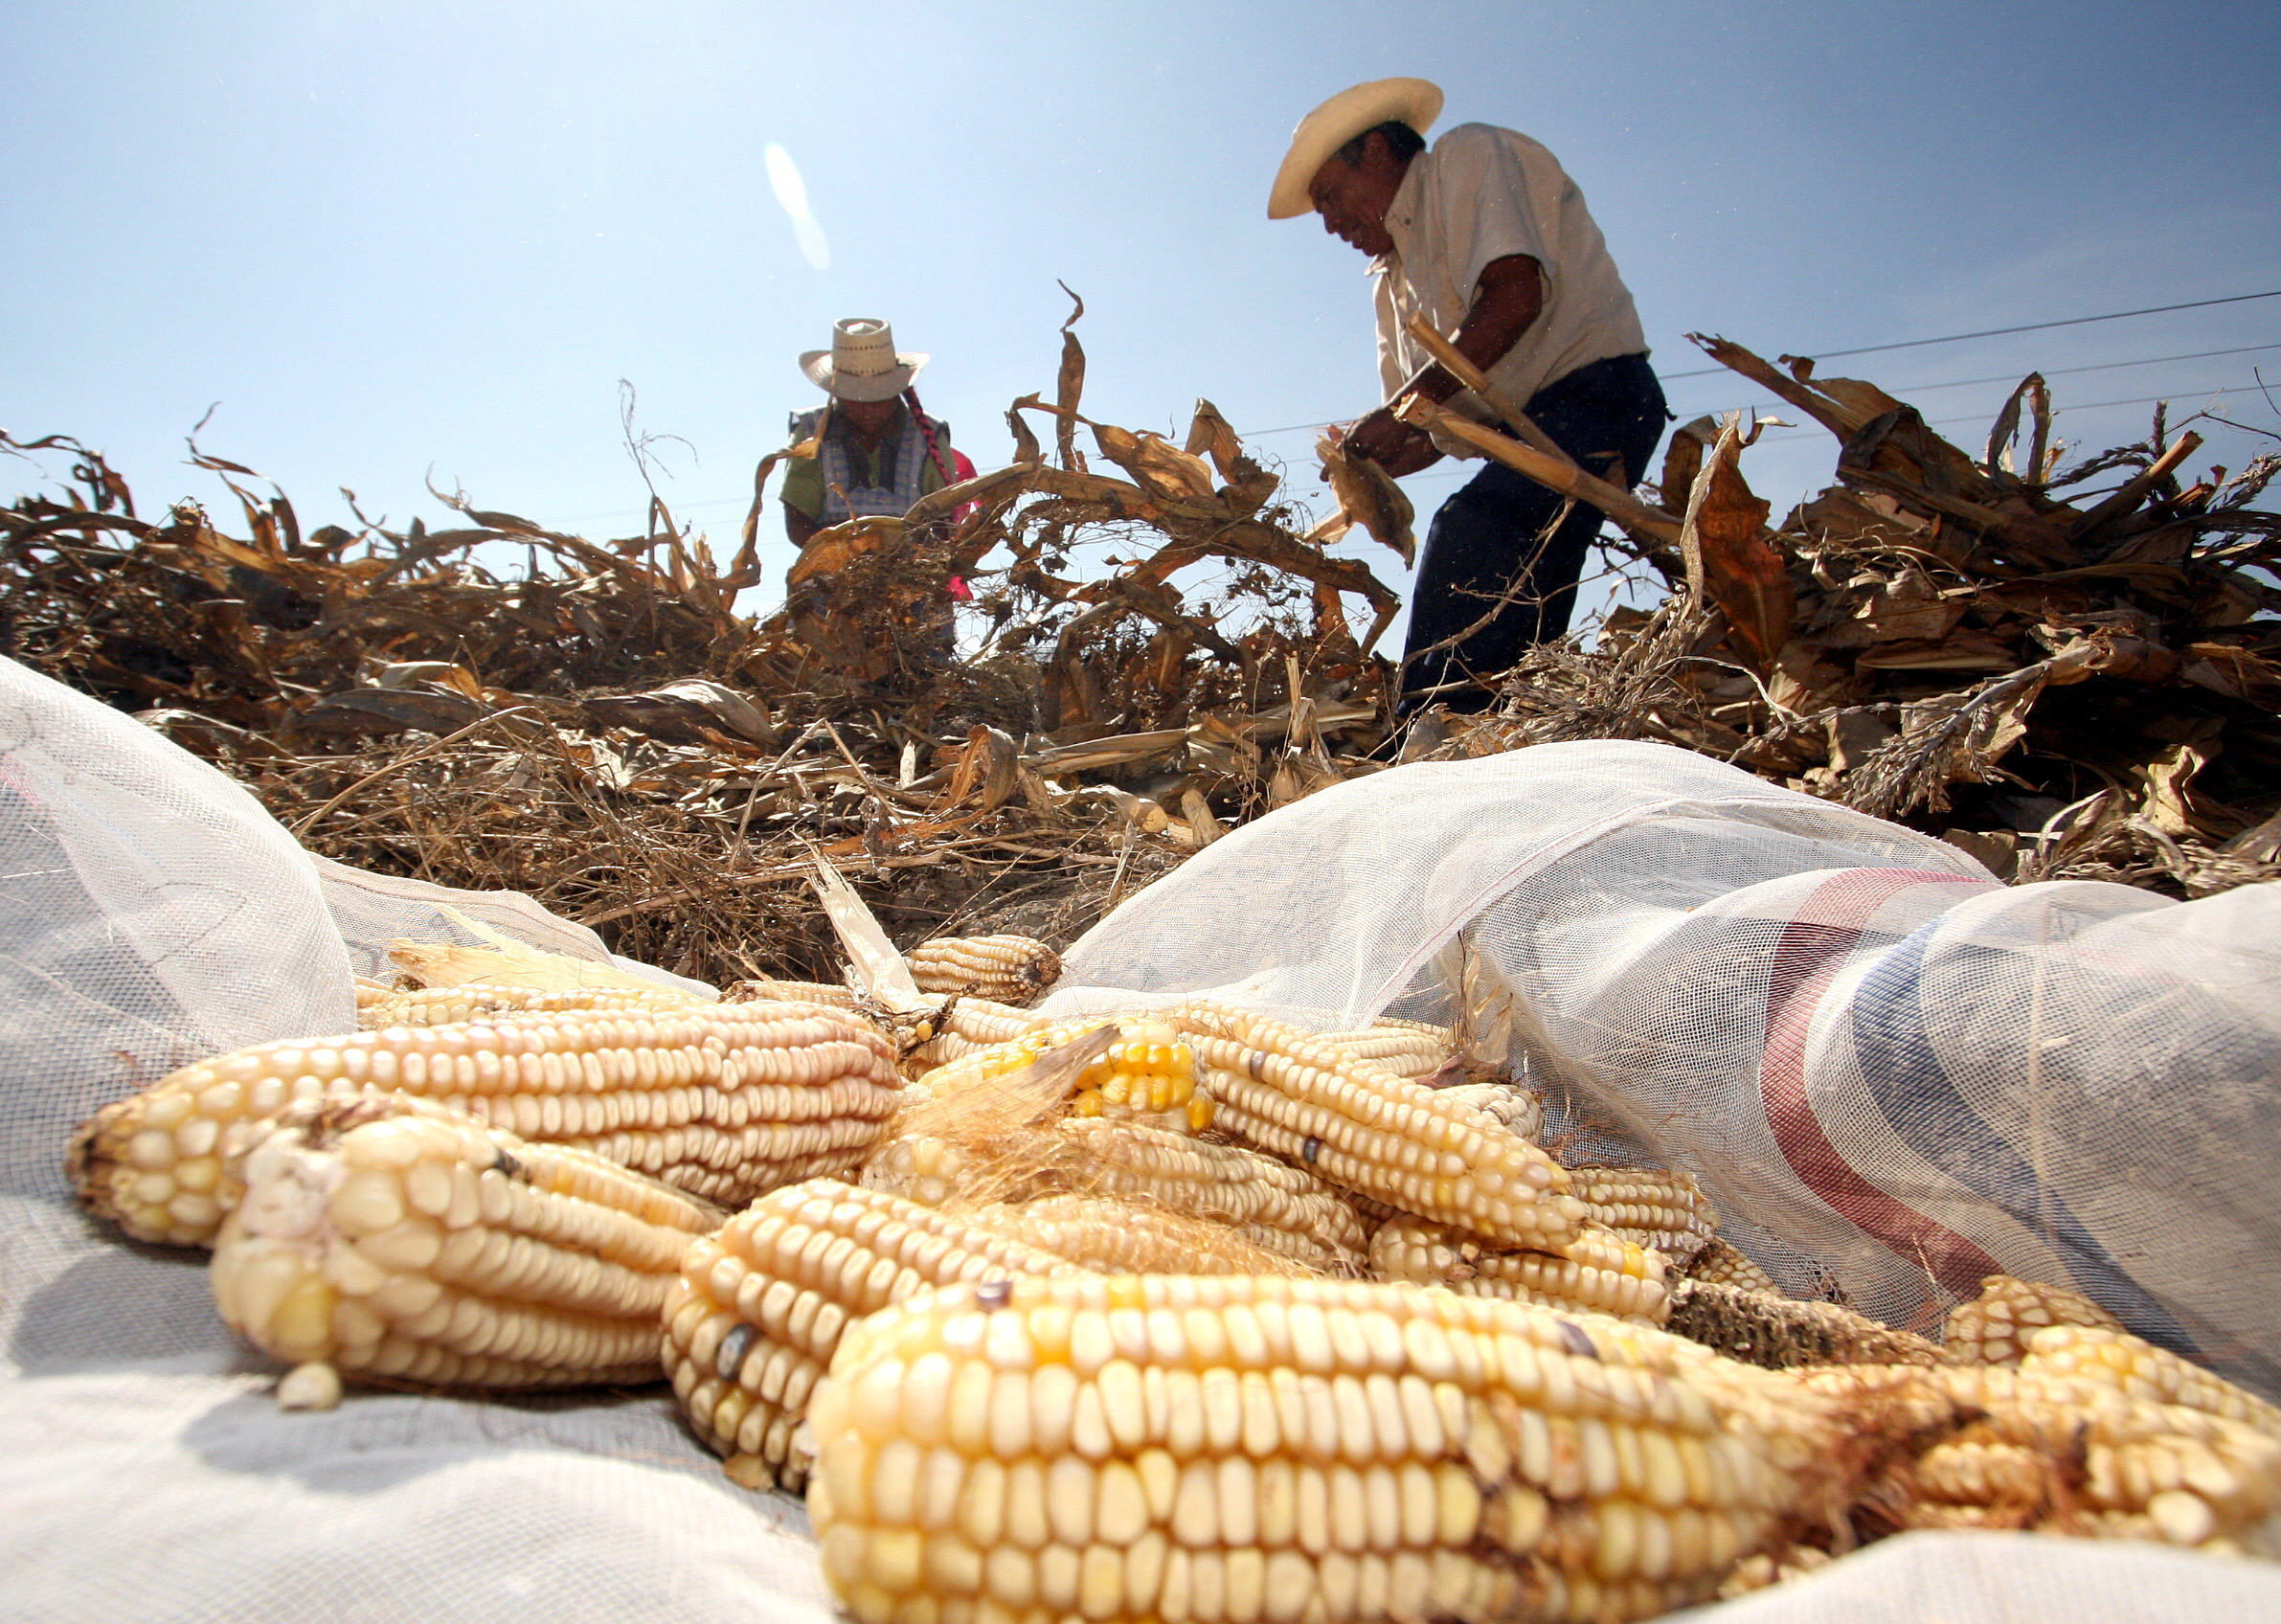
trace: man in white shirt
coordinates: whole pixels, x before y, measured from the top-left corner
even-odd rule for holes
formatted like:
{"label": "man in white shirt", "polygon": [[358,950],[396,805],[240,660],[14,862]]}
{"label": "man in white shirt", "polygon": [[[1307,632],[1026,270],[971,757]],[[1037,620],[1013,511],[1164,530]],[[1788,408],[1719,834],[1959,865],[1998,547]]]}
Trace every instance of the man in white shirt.
{"label": "man in white shirt", "polygon": [[[1440,111],[1442,92],[1422,79],[1390,79],[1351,87],[1301,121],[1270,195],[1271,218],[1319,213],[1326,230],[1370,257],[1385,401],[1346,431],[1345,445],[1400,477],[1450,455],[1479,455],[1457,440],[1436,440],[1394,418],[1389,405],[1410,389],[1494,425],[1496,414],[1424,353],[1407,327],[1421,313],[1579,464],[1625,487],[1640,478],[1669,417],[1637,313],[1579,191],[1546,147],[1516,132],[1478,123],[1452,127],[1428,150],[1422,134]],[[1405,654],[1402,710],[1436,700],[1460,710],[1485,710],[1493,696],[1485,684],[1533,643],[1566,632],[1581,567],[1601,515],[1584,503],[1554,526],[1563,498],[1492,461],[1435,513],[1418,569]]]}

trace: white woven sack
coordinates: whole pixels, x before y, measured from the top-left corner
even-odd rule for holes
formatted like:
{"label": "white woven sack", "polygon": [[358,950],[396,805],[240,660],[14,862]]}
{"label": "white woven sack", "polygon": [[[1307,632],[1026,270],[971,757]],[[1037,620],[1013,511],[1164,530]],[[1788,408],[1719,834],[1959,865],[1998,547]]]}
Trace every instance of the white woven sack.
{"label": "white woven sack", "polygon": [[1746,1249],[1801,1296],[1834,1292],[1886,1321],[1923,1330],[1992,1272],[2077,1286],[2144,1335],[2271,1394],[2281,1390],[2281,887],[2259,886],[2183,905],[2118,884],[2061,883],[2007,888],[1948,845],[1667,746],[1605,741],[1548,745],[1470,761],[1415,765],[1334,786],[1234,832],[1130,901],[1074,946],[1048,1009],[1057,1014],[1191,992],[1273,1007],[1316,1024],[1356,1025],[1387,1010],[1468,1018],[1547,1086],[1570,1152],[1627,1153],[1695,1172]]}

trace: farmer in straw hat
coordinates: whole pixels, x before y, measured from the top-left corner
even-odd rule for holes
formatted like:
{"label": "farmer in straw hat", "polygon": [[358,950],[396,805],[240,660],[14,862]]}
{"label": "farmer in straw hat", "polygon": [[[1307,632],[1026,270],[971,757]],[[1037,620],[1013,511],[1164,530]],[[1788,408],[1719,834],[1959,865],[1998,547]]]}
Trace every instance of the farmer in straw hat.
{"label": "farmer in straw hat", "polygon": [[806,352],[800,357],[801,371],[831,397],[824,407],[792,416],[790,430],[795,443],[817,437],[817,456],[789,462],[781,490],[788,538],[802,547],[817,530],[853,517],[903,514],[923,496],[973,474],[972,464],[952,447],[947,424],[923,413],[912,383],[930,356],[923,352],[898,352],[888,322],[858,318],[836,323],[831,350]]}
{"label": "farmer in straw hat", "polygon": [[[1479,456],[1460,441],[1434,439],[1395,418],[1389,405],[1410,390],[1490,422],[1495,414],[1430,358],[1407,329],[1421,313],[1578,463],[1621,486],[1639,479],[1668,417],[1635,307],[1578,189],[1545,147],[1514,131],[1479,123],[1455,126],[1428,148],[1423,137],[1442,107],[1442,92],[1425,79],[1399,77],[1353,86],[1325,102],[1300,121],[1270,193],[1270,218],[1320,214],[1326,231],[1371,258],[1382,384],[1387,403],[1348,428],[1344,445],[1400,477],[1450,456]],[[1601,516],[1583,503],[1554,528],[1563,498],[1494,461],[1438,509],[1429,531],[1411,609],[1401,709],[1409,712],[1432,696],[1461,710],[1484,710],[1491,694],[1478,683],[1510,666],[1527,645],[1566,632],[1581,565]]]}

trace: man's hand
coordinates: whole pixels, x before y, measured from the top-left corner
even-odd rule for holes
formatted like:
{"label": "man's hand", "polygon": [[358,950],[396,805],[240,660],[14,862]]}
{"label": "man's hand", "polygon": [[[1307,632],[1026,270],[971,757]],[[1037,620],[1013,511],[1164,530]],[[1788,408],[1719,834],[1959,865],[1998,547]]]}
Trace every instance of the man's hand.
{"label": "man's hand", "polygon": [[1432,443],[1428,436],[1398,419],[1389,408],[1381,407],[1357,421],[1343,438],[1344,448],[1349,453],[1378,462],[1389,474],[1399,477],[1413,473],[1438,461],[1441,454]]}

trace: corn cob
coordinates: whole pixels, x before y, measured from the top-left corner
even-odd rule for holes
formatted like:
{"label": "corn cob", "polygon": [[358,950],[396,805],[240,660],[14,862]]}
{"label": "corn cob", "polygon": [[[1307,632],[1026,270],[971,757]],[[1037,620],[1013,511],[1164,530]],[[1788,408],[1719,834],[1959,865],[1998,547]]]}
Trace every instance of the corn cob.
{"label": "corn cob", "polygon": [[1321,1273],[1332,1265],[1333,1253],[1319,1245],[1302,1262],[1292,1235],[1261,1226],[1227,1224],[1112,1197],[1053,1194],[1019,1205],[993,1205],[962,1212],[970,1221],[1023,1240],[1088,1269],[1108,1274],[1256,1274]]}
{"label": "corn cob", "polygon": [[663,1310],[663,1363],[690,1424],[708,1446],[730,1458],[732,1474],[749,1484],[765,1481],[798,1492],[807,1479],[809,1454],[797,1432],[812,1388],[826,1367],[846,1325],[931,1285],[1028,1273],[1070,1273],[1076,1265],[1004,1233],[890,1196],[817,1179],[765,1195],[714,1234],[689,1247]]}
{"label": "corn cob", "polygon": [[1059,1138],[1073,1155],[1054,1158],[1048,1181],[1074,1193],[1108,1196],[1153,1206],[1179,1215],[1229,1224],[1247,1241],[1317,1271],[1360,1273],[1366,1242],[1359,1221],[1335,1190],[1315,1176],[1238,1146],[1207,1141],[1138,1123],[1071,1117],[1059,1125]]}
{"label": "corn cob", "polygon": [[965,937],[940,937],[919,944],[906,956],[914,979],[922,992],[984,998],[1012,1004],[1027,1004],[1052,985],[1061,973],[1060,956],[1044,943],[1023,936],[1003,934]]}
{"label": "corn cob", "polygon": [[2182,1406],[2139,1401],[2100,1383],[1983,1365],[1904,1370],[1860,1367],[1805,1374],[1800,1385],[1825,1395],[1850,1395],[1868,1424],[1891,1426],[1891,1416],[1913,1408],[1919,1420],[1945,1406],[1951,1424],[1923,1432],[1934,1441],[1861,1495],[1857,1522],[1897,1529],[1935,1527],[2022,1528],[2082,1536],[2143,1538],[2214,1550],[2274,1553],[2281,1503],[2281,1441],[2241,1422]]}
{"label": "corn cob", "polygon": [[1983,1278],[1979,1297],[1953,1306],[1947,1317],[1943,1341],[1953,1361],[1971,1364],[2018,1365],[2025,1352],[2028,1340],[2042,1328],[2054,1325],[2093,1326],[2121,1331],[2120,1321],[2089,1299],[2071,1290],[1996,1274]]}
{"label": "corn cob", "polygon": [[67,1162],[82,1202],[139,1239],[182,1245],[208,1244],[238,1193],[223,1163],[250,1129],[293,1101],[396,1092],[430,1098],[536,1141],[575,1143],[711,1200],[738,1204],[762,1190],[817,1173],[852,1170],[879,1134],[900,1086],[887,1044],[854,1018],[812,1005],[753,1005],[666,1010],[592,1011],[508,1016],[495,1022],[363,1032],[330,1039],[278,1041],[183,1068],[141,1094],[106,1107],[75,1134]]}
{"label": "corn cob", "polygon": [[1477,1108],[1517,1136],[1532,1141],[1540,1141],[1544,1127],[1544,1111],[1541,1094],[1501,1080],[1453,1084],[1437,1089],[1440,1098]]}
{"label": "corn cob", "polygon": [[682,1009],[704,1006],[708,1001],[666,988],[596,987],[556,991],[467,982],[458,986],[417,988],[386,993],[368,1004],[360,1003],[358,1025],[361,1030],[379,1030],[394,1026],[431,1026],[497,1019],[501,1015],[556,1013],[596,1010],[622,1011]]}
{"label": "corn cob", "polygon": [[857,997],[850,988],[843,984],[767,979],[748,979],[731,983],[722,993],[723,1004],[776,1003],[814,1004],[851,1011],[858,1007]]}
{"label": "corn cob", "polygon": [[876,1144],[862,1165],[856,1182],[865,1189],[897,1195],[928,1207],[942,1207],[954,1200],[965,1188],[974,1164],[964,1144],[943,1137],[921,1133],[895,1134]]}
{"label": "corn cob", "polygon": [[1400,1076],[1417,1078],[1434,1075],[1450,1063],[1454,1053],[1454,1040],[1448,1029],[1408,1025],[1376,1025],[1359,1029],[1319,1034],[1317,1041],[1343,1053],[1350,1059]]}
{"label": "corn cob", "polygon": [[1639,1246],[1651,1247],[1683,1267],[1710,1243],[1717,1219],[1693,1177],[1682,1171],[1617,1167],[1570,1167],[1570,1193],[1585,1205],[1589,1218]]}
{"label": "corn cob", "polygon": [[398,990],[388,982],[359,975],[353,978],[355,1003],[361,1020],[364,1011],[380,1001],[394,995]]}
{"label": "corn cob", "polygon": [[1582,1207],[1566,1194],[1568,1176],[1546,1152],[1491,1122],[1471,1107],[1445,1101],[1434,1090],[1355,1064],[1292,1027],[1248,1010],[1191,1004],[1177,1016],[1208,1070],[1204,1087],[1214,1102],[1214,1126],[1336,1184],[1415,1215],[1464,1229],[1502,1246],[1553,1251],[1576,1234]]}
{"label": "corn cob", "polygon": [[2063,1323],[2032,1333],[2021,1367],[2022,1374],[2042,1379],[2073,1379],[2112,1387],[2134,1400],[2179,1406],[2243,1423],[2281,1442],[2281,1409],[2210,1372],[2123,1330]]}
{"label": "corn cob", "polygon": [[1198,1070],[1192,1049],[1170,1025],[1151,1017],[1085,1017],[1042,1026],[928,1071],[921,1082],[937,1102],[1029,1067],[1048,1052],[1107,1028],[1116,1034],[1071,1079],[1067,1109],[1072,1116],[1134,1121],[1188,1132],[1201,1132],[1211,1120],[1211,1103],[1198,1092]]}
{"label": "corn cob", "polygon": [[1714,1237],[1685,1268],[1686,1274],[1694,1279],[1783,1299],[1786,1296],[1769,1274],[1743,1253],[1728,1243]]}
{"label": "corn cob", "polygon": [[1498,1297],[1553,1308],[1595,1312],[1649,1325],[1661,1325],[1669,1311],[1664,1257],[1602,1227],[1588,1224],[1558,1254],[1488,1249],[1470,1236],[1428,1220],[1396,1217],[1380,1227],[1369,1242],[1369,1267],[1378,1279],[1441,1286],[1464,1296]]}
{"label": "corn cob", "polygon": [[1672,1287],[1667,1329],[1741,1361],[1776,1369],[1816,1365],[1912,1365],[1945,1364],[1943,1349],[1923,1338],[1886,1326],[1833,1303],[1795,1301],[1690,1277]]}
{"label": "corn cob", "polygon": [[1251,1277],[1112,1276],[997,1281],[940,1289],[877,1314],[849,1330],[809,1411],[818,1462],[808,1500],[827,1580],[861,1624],[1025,1618],[1190,1621],[1427,1619],[1626,1620],[1706,1597],[1736,1561],[1772,1542],[1788,1518],[1833,1490],[1823,1401],[1784,1379],[1732,1365],[1675,1338],[1608,1320],[1397,1285]]}
{"label": "corn cob", "polygon": [[[224,1320],[266,1354],[296,1366],[317,1365],[394,1383],[474,1388],[530,1388],[657,1381],[656,1320],[687,1245],[724,1218],[712,1207],[574,1147],[536,1145],[438,1106],[398,1096],[301,1103],[282,1113],[237,1161],[245,1196],[222,1225],[212,1261],[212,1289]],[[327,1396],[321,1376],[300,1376],[287,1400]]]}

